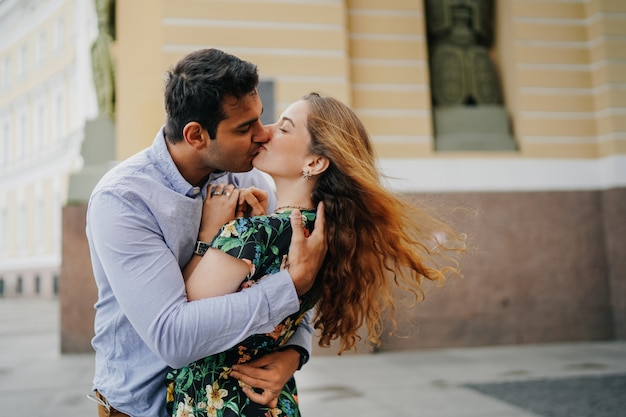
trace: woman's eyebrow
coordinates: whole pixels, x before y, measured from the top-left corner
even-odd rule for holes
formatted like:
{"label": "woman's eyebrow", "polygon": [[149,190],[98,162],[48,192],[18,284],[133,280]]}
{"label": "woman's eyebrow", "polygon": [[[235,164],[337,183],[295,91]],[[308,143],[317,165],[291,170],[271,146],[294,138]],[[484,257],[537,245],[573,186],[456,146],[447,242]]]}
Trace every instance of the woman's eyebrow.
{"label": "woman's eyebrow", "polygon": [[282,120],[287,121],[291,123],[293,127],[295,127],[295,123],[294,122],[291,118],[283,116],[281,119]]}

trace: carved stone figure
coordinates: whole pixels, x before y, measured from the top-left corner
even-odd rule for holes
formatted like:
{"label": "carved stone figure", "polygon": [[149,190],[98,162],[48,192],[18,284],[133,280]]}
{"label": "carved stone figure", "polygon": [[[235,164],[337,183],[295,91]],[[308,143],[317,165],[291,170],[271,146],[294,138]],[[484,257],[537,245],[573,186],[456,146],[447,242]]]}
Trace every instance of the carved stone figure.
{"label": "carved stone figure", "polygon": [[498,104],[502,102],[497,74],[489,53],[489,49],[493,42],[493,0],[425,0],[430,56],[432,93],[434,106],[463,105]]}
{"label": "carved stone figure", "polygon": [[105,114],[112,120],[114,119],[115,109],[115,71],[113,59],[110,48],[114,40],[115,28],[115,0],[95,0],[96,10],[98,18],[98,35],[91,48],[93,78],[96,89],[99,110],[101,114]]}
{"label": "carved stone figure", "polygon": [[111,48],[115,32],[115,0],[94,0],[98,19],[99,33],[91,48],[92,72],[98,100],[99,114],[92,120],[86,121],[84,128],[85,135],[81,148],[81,154],[83,161],[83,166],[81,170],[71,175],[69,179],[68,204],[82,203],[87,201],[97,182],[109,169],[112,161],[116,161],[115,114],[115,78],[114,63]]}

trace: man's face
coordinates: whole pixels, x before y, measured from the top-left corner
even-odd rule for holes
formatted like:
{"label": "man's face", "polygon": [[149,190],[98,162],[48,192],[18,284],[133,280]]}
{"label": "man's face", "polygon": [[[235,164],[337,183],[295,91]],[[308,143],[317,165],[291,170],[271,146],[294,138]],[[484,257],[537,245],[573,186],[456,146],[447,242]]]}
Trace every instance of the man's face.
{"label": "man's face", "polygon": [[260,120],[262,109],[262,104],[258,94],[254,92],[238,100],[232,97],[226,97],[223,104],[223,108],[227,118],[219,123],[215,138],[211,138],[205,151],[205,163],[211,169],[232,172],[244,172],[252,169],[252,160],[257,154],[260,146],[268,140],[268,135]]}

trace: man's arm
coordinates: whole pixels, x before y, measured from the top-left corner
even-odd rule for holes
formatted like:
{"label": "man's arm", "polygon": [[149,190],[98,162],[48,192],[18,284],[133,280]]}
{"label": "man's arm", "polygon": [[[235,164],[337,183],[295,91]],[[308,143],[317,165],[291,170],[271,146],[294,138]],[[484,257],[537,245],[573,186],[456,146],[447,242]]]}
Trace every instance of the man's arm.
{"label": "man's arm", "polygon": [[218,297],[191,302],[187,301],[180,265],[164,241],[161,230],[149,211],[138,208],[141,202],[130,202],[113,193],[100,193],[92,198],[90,210],[88,214],[89,232],[92,254],[99,264],[101,271],[96,278],[100,285],[109,285],[120,307],[144,342],[170,366],[179,368],[200,358],[226,350],[252,334],[271,332],[281,320],[299,309],[299,301],[289,273],[283,271],[245,291]]}

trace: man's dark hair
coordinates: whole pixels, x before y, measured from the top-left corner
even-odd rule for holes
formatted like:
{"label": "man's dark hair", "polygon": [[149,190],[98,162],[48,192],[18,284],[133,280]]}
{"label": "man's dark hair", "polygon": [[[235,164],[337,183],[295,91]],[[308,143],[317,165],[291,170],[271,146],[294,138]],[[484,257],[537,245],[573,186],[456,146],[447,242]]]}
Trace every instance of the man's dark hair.
{"label": "man's dark hair", "polygon": [[170,143],[176,143],[182,140],[184,126],[191,121],[195,121],[208,131],[211,138],[215,138],[219,123],[227,117],[223,109],[223,101],[225,97],[232,97],[240,99],[254,91],[258,84],[258,73],[256,65],[217,49],[203,49],[191,53],[179,61],[174,68],[167,72],[165,91],[165,108],[167,115],[165,127],[165,135]]}

